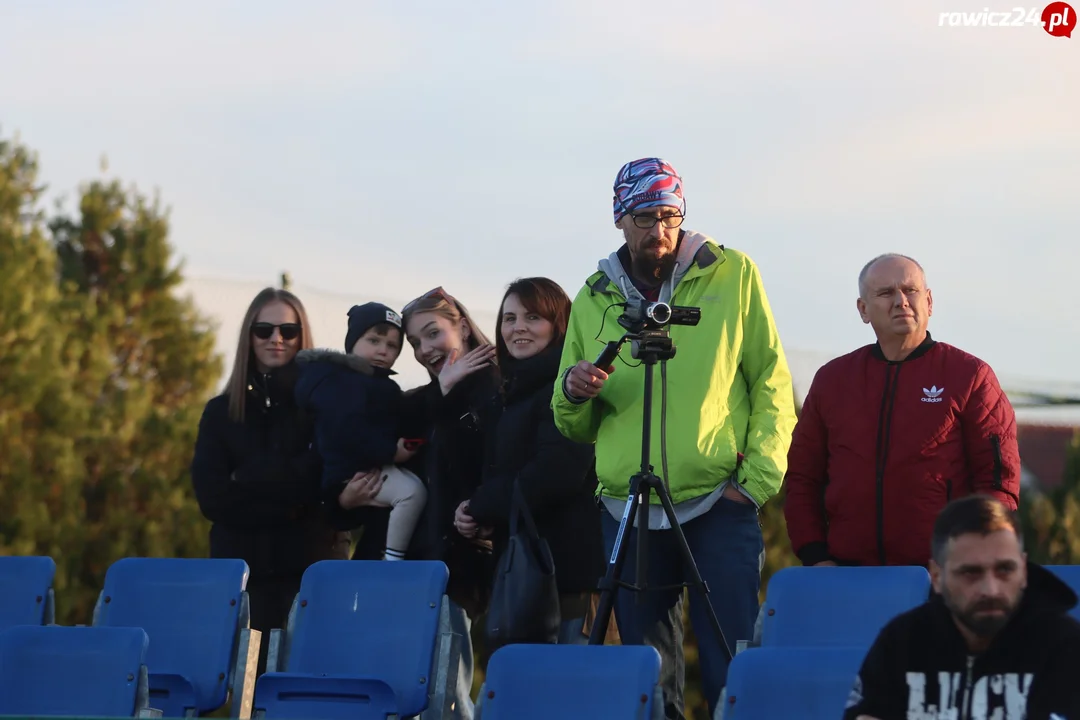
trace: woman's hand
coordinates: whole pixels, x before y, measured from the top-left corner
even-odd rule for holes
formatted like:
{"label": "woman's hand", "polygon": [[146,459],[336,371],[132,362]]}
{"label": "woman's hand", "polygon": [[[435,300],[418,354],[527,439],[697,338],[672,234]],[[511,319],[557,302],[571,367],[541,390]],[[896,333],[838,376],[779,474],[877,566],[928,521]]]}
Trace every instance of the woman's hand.
{"label": "woman's hand", "polygon": [[443,396],[447,395],[456,384],[469,375],[477,371],[494,364],[496,349],[494,345],[482,345],[462,355],[459,350],[455,349],[450,352],[442,369],[439,374],[439,381]]}
{"label": "woman's hand", "polygon": [[454,523],[456,529],[464,538],[475,538],[478,528],[476,522],[468,512],[469,508],[469,501],[466,500],[459,504],[455,512]]}
{"label": "woman's hand", "polygon": [[366,473],[356,473],[339,495],[338,501],[340,506],[347,510],[365,506],[376,506],[381,504],[374,500],[381,490],[387,476],[381,474],[381,470],[377,469]]}

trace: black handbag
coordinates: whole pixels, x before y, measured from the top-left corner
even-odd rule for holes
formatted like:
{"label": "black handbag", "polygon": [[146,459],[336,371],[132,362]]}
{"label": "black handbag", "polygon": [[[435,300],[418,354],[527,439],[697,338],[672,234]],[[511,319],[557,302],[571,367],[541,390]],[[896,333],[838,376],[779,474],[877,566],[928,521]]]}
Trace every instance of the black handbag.
{"label": "black handbag", "polygon": [[547,541],[540,537],[517,480],[515,478],[510,511],[509,543],[498,560],[485,627],[488,652],[508,644],[557,644],[561,620],[559,597],[553,559]]}

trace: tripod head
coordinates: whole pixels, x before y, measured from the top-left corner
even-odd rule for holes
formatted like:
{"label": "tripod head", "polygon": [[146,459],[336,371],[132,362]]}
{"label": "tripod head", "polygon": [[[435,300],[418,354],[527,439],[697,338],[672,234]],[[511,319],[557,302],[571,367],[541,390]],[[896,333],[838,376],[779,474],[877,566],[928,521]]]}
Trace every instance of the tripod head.
{"label": "tripod head", "polygon": [[700,308],[657,302],[650,303],[643,300],[624,303],[626,310],[617,321],[627,331],[619,341],[609,341],[594,365],[602,369],[609,367],[617,355],[623,343],[631,341],[631,357],[650,365],[673,358],[677,350],[671,340],[667,325],[698,325],[701,313]]}

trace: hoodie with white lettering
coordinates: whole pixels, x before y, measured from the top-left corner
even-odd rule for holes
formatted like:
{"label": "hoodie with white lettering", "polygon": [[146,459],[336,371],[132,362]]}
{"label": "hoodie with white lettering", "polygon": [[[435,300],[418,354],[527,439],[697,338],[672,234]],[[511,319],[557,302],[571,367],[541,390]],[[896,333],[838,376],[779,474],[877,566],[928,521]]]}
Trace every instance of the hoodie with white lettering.
{"label": "hoodie with white lettering", "polygon": [[926,603],[893,619],[884,627],[863,662],[842,719],[853,720],[863,715],[883,720],[945,720],[1054,720],[1080,720],[1080,623],[1067,614],[1078,602],[1077,594],[1049,570],[1029,561],[1027,586],[1018,610],[983,653],[972,654],[940,596],[935,594]]}

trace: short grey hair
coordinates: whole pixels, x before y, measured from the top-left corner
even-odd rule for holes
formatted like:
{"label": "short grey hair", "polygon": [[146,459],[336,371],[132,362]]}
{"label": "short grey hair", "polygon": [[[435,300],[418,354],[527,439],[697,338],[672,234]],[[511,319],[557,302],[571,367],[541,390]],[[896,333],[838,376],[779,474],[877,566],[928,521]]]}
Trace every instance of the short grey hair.
{"label": "short grey hair", "polygon": [[925,281],[926,274],[920,263],[913,258],[909,256],[897,253],[884,253],[872,259],[864,265],[858,276],[858,285],[860,297],[865,297],[866,293],[865,283],[866,277],[873,265],[879,261],[887,259],[904,259],[913,263],[923,275]]}

